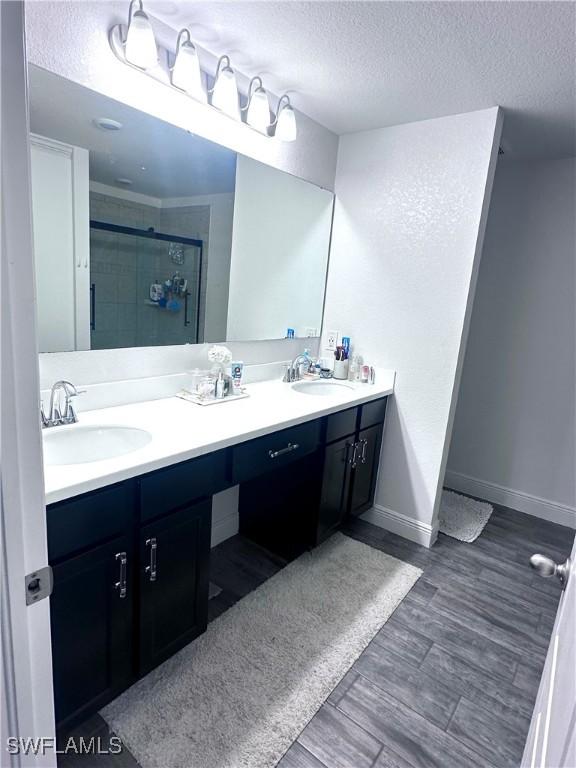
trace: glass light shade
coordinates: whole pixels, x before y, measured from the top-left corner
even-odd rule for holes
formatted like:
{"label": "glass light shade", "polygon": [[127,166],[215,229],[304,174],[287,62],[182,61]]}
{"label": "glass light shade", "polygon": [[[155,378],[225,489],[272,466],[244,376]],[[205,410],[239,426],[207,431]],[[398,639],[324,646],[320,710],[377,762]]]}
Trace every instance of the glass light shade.
{"label": "glass light shade", "polygon": [[287,142],[295,141],[297,136],[297,131],[296,120],[294,111],[290,105],[282,107],[277,119],[275,134],[276,137],[281,140]]}
{"label": "glass light shade", "polygon": [[252,92],[246,118],[248,124],[259,131],[265,133],[270,124],[270,110],[267,93],[262,87],[258,87]]}
{"label": "glass light shade", "polygon": [[221,68],[217,76],[212,95],[212,105],[233,118],[240,119],[240,115],[238,93],[235,76],[233,71],[230,67],[226,66]]}
{"label": "glass light shade", "polygon": [[191,42],[185,41],[180,45],[171,75],[172,84],[178,88],[186,92],[195,99],[205,102],[206,98],[202,83],[199,61],[196,49]]}
{"label": "glass light shade", "polygon": [[153,30],[147,15],[141,10],[137,10],[132,15],[127,33],[125,47],[125,56],[127,61],[140,68],[145,69],[153,67],[157,64],[158,56]]}

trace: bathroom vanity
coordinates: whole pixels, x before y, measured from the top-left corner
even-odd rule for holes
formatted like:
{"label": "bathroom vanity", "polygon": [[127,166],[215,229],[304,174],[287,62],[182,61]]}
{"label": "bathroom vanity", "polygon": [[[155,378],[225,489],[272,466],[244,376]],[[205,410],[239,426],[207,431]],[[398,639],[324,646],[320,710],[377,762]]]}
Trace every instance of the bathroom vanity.
{"label": "bathroom vanity", "polygon": [[[82,720],[203,632],[207,624],[213,495],[235,488],[227,497],[237,499],[228,536],[235,530],[289,561],[326,540],[349,515],[361,514],[373,501],[387,398],[393,392],[394,371],[381,371],[375,385],[330,381],[280,382],[282,363],[307,349],[319,359],[334,193],[32,66],[30,70],[33,196],[38,327],[41,355],[41,396],[45,406],[43,438],[49,562],[54,574],[51,615],[56,720],[61,728]],[[190,368],[213,365],[202,343],[235,343],[234,359],[261,363],[269,380],[249,385],[249,397],[205,408],[170,395],[189,385]],[[76,391],[61,379],[85,386],[78,425],[67,405]],[[49,389],[56,383],[66,391],[65,411],[54,418]]]}
{"label": "bathroom vanity", "polygon": [[[140,423],[146,411],[150,424],[157,423],[160,413],[180,413],[178,433],[181,444],[168,449],[158,433],[147,446],[127,456],[112,460],[46,468],[47,501],[47,518],[49,557],[54,577],[51,612],[56,718],[61,728],[82,720],[203,632],[207,626],[212,495],[238,484],[240,532],[289,560],[319,544],[336,531],[348,515],[357,515],[372,506],[387,402],[394,377],[379,387],[361,385],[326,399],[295,394],[288,385],[276,381],[253,385],[254,395],[246,400],[206,409],[173,398],[85,413],[72,429],[91,423]],[[185,434],[192,423],[199,431]]]}

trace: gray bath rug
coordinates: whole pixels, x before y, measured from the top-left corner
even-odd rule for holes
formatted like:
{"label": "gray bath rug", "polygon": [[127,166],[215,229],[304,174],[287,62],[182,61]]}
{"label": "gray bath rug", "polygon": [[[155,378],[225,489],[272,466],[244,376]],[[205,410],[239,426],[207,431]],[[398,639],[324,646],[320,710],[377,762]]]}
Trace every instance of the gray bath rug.
{"label": "gray bath rug", "polygon": [[421,575],[421,570],[338,533],[314,551],[301,556],[210,624],[206,633],[129,689],[101,712],[111,729],[121,738],[143,768],[272,768]]}
{"label": "gray bath rug", "polygon": [[439,531],[461,541],[470,543],[476,540],[486,525],[493,511],[492,505],[484,502],[478,501],[451,491],[444,490],[442,494],[439,517]]}

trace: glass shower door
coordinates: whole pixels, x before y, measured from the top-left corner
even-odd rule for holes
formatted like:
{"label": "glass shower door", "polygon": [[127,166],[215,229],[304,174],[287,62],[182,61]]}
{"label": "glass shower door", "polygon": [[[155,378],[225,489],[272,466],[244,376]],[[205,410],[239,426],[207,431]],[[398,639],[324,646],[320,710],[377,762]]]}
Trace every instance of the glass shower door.
{"label": "glass shower door", "polygon": [[97,349],[196,343],[202,340],[201,321],[202,241],[156,232],[152,229],[143,230],[91,221],[91,349]]}

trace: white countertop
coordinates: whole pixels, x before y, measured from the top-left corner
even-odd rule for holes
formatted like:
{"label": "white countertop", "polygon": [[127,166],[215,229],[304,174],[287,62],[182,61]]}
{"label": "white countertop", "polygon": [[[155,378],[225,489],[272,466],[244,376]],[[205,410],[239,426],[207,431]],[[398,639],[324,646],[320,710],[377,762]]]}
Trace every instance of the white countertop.
{"label": "white countertop", "polygon": [[146,446],[130,453],[111,459],[71,465],[44,466],[46,504],[52,503],[189,459],[350,407],[391,394],[394,388],[395,371],[378,370],[377,384],[354,384],[333,395],[314,396],[294,391],[289,384],[276,380],[247,385],[250,397],[205,407],[173,397],[83,412],[79,414],[78,425],[50,428],[50,430],[73,430],[82,425],[117,425],[135,427],[149,431],[153,438]]}

